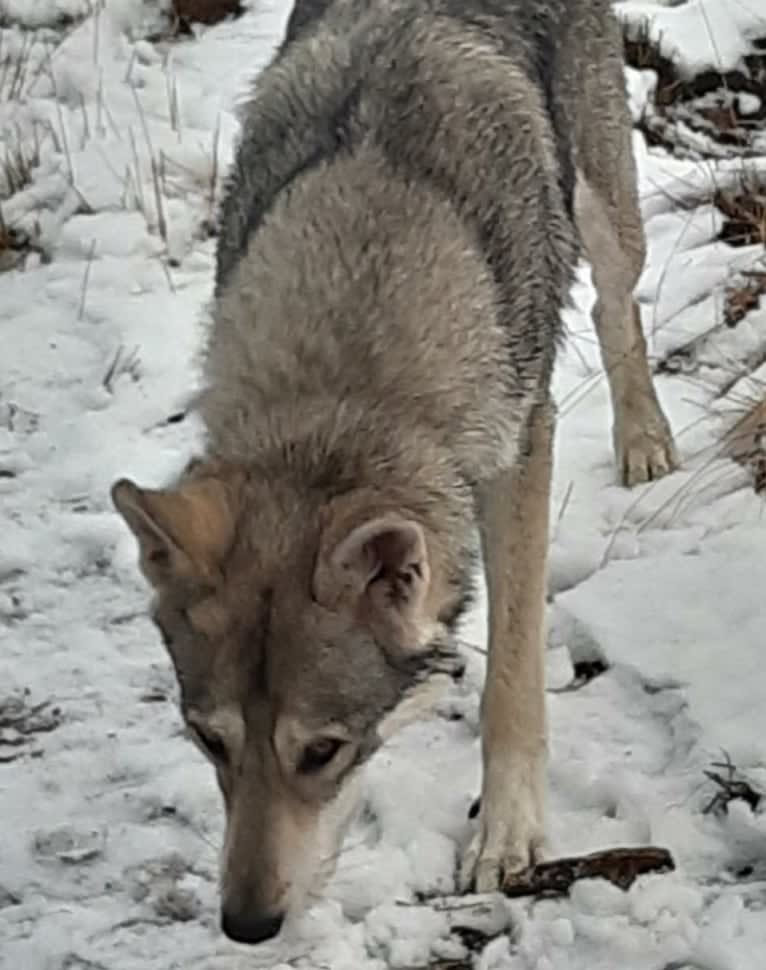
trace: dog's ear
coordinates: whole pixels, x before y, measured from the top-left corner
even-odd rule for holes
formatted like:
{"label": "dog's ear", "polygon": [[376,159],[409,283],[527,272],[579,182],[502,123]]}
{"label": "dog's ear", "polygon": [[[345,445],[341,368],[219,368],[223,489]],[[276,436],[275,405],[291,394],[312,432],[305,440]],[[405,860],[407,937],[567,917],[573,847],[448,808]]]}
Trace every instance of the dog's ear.
{"label": "dog's ear", "polygon": [[351,609],[374,629],[403,646],[408,643],[416,647],[430,581],[429,559],[424,531],[417,522],[394,513],[384,513],[353,526],[337,537],[337,530],[328,530],[321,543],[314,576],[314,594],[318,602],[334,610]]}
{"label": "dog's ear", "polygon": [[111,488],[112,501],[138,540],[142,570],[153,585],[160,586],[174,578],[213,578],[234,539],[236,523],[236,499],[227,484],[215,478],[204,478],[186,483],[176,490],[160,490],[142,489],[130,480],[120,479]]}

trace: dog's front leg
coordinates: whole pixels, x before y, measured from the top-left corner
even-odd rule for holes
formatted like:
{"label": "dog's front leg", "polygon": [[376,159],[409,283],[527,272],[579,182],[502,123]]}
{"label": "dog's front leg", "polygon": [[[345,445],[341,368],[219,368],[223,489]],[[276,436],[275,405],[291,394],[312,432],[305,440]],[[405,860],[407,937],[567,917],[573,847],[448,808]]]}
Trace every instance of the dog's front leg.
{"label": "dog's front leg", "polygon": [[461,888],[485,892],[499,888],[505,877],[536,862],[543,848],[546,751],[546,727],[544,681],[544,622],[553,422],[551,406],[541,405],[533,410],[515,467],[483,486],[479,496],[479,514],[489,601],[489,651],[482,709],[483,784],[478,829],[462,860]]}

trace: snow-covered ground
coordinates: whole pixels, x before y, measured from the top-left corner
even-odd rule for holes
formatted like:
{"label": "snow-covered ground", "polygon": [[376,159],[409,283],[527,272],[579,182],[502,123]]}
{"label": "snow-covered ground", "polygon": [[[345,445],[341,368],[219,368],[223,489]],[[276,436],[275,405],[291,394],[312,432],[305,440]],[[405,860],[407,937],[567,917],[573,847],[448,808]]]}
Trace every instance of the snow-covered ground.
{"label": "snow-covered ground", "polygon": [[[366,782],[366,811],[349,841],[326,899],[277,946],[247,951],[226,941],[218,931],[216,870],[222,818],[212,772],[182,735],[170,665],[147,618],[133,541],[109,504],[108,485],[121,474],[158,485],[192,453],[199,430],[183,413],[195,381],[194,361],[210,291],[214,244],[206,230],[235,133],[234,102],[278,40],[288,9],[276,0],[257,0],[242,18],[172,44],[145,40],[157,27],[156,4],[109,0],[96,14],[65,33],[2,31],[0,58],[26,56],[22,80],[0,68],[0,127],[3,143],[40,153],[31,184],[1,203],[5,223],[37,240],[24,269],[0,274],[0,967],[9,970],[230,970],[259,967],[347,970],[457,970],[470,967],[459,926],[495,937],[475,959],[479,970],[751,970],[766,966],[766,814],[733,800],[726,813],[705,811],[718,789],[702,772],[726,753],[752,787],[766,792],[766,517],[741,468],[721,457],[721,435],[743,398],[764,385],[748,371],[766,354],[766,310],[753,312],[733,330],[720,324],[724,286],[736,268],[753,267],[764,252],[716,242],[721,217],[710,206],[683,204],[740,169],[672,159],[636,140],[651,256],[640,291],[652,351],[684,365],[656,382],[678,438],[685,468],[662,482],[629,492],[614,485],[606,388],[588,312],[593,294],[584,267],[555,384],[561,411],[555,485],[550,619],[551,837],[561,853],[648,842],[671,848],[677,872],[640,879],[627,894],[600,882],[580,883],[567,900],[513,902],[451,898],[456,841],[466,835],[466,812],[479,781],[477,706],[482,670],[481,650],[469,650],[469,677],[433,720],[408,730],[373,760]],[[706,56],[688,19],[731,20],[724,53],[757,34],[759,0],[690,0],[686,8],[622,4],[661,14],[663,37],[697,70]],[[71,0],[0,0],[0,24],[21,16],[36,28],[88,5]],[[606,663],[606,671],[578,688],[571,684],[575,662]],[[466,624],[466,641],[482,647],[484,619],[481,604]],[[650,85],[630,71],[631,92],[637,112]],[[444,892],[444,903],[419,904],[417,893]]]}

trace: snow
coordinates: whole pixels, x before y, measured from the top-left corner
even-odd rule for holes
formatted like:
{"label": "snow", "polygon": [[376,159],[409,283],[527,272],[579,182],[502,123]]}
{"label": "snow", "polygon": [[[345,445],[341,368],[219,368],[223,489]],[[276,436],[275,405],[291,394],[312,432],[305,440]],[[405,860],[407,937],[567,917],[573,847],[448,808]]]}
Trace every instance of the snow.
{"label": "snow", "polygon": [[[0,968],[11,970],[242,970],[246,967],[405,970],[465,959],[465,926],[492,939],[474,963],[483,970],[753,970],[766,962],[766,814],[733,801],[726,816],[704,811],[717,790],[702,772],[726,753],[751,784],[766,792],[766,684],[761,663],[766,518],[743,470],[721,456],[721,433],[765,384],[766,309],[732,329],[721,324],[721,300],[732,275],[764,257],[756,248],[731,249],[716,240],[720,218],[710,206],[687,204],[737,177],[739,163],[682,162],[650,149],[635,136],[650,254],[639,292],[651,351],[685,365],[656,379],[685,464],[667,480],[627,492],[614,484],[607,391],[589,313],[593,295],[588,268],[582,267],[555,384],[560,410],[553,511],[548,673],[551,729],[550,830],[554,850],[567,853],[649,841],[671,848],[678,866],[675,873],[641,878],[627,894],[599,881],[581,882],[567,900],[527,901],[452,897],[456,843],[468,833],[467,812],[479,780],[478,700],[483,670],[484,602],[465,622],[469,674],[432,719],[406,730],[373,759],[365,781],[365,804],[325,898],[278,943],[247,952],[224,939],[217,927],[217,869],[222,815],[212,773],[182,734],[171,667],[145,615],[146,593],[136,571],[134,542],[110,506],[108,487],[120,474],[158,485],[192,454],[200,430],[191,419],[178,420],[195,388],[195,363],[210,293],[214,243],[205,231],[235,135],[234,105],[281,35],[287,6],[260,0],[241,18],[172,44],[147,42],[160,5],[108,3],[48,49],[48,34],[32,44],[23,97],[0,103],[1,136],[31,146],[36,125],[41,158],[29,186],[2,203],[6,222],[34,234],[41,250],[0,282],[0,649],[3,697],[14,697],[17,710],[40,707],[24,729],[0,726]],[[714,24],[719,56],[734,66],[759,28],[757,3],[692,0],[681,6],[622,3],[626,17],[646,10],[690,70],[711,61],[700,19]],[[0,22],[54,26],[62,14],[81,16],[85,3],[0,0]],[[567,689],[579,661],[605,661],[608,670],[578,689]],[[635,117],[651,91],[651,74],[628,73]],[[18,31],[6,28],[0,50],[15,58],[25,48]],[[160,236],[155,181],[159,180],[167,238]]]}
{"label": "snow", "polygon": [[89,14],[92,4],[87,0],[0,0],[0,21],[5,21],[10,24],[16,24],[28,28],[53,27],[66,22],[79,19]]}
{"label": "snow", "polygon": [[663,54],[674,62],[683,76],[690,77],[709,68],[723,73],[741,68],[752,43],[766,35],[766,13],[758,2],[747,2],[743,0],[689,0],[671,5],[658,4],[649,0],[620,0],[615,4],[618,15],[637,28],[641,24],[647,24],[650,39],[658,43]]}

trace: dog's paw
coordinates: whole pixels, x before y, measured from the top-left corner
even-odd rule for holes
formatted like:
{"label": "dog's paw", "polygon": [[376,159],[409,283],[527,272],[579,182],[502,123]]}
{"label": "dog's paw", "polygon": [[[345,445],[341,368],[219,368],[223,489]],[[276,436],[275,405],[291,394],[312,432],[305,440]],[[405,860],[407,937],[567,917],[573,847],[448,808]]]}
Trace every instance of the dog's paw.
{"label": "dog's paw", "polygon": [[501,890],[505,881],[514,875],[527,869],[545,859],[545,836],[539,813],[531,799],[522,799],[528,803],[522,806],[516,798],[516,812],[509,804],[505,805],[505,812],[486,811],[484,801],[478,812],[478,828],[462,856],[459,875],[459,887],[462,892],[486,893]]}
{"label": "dog's paw", "polygon": [[678,467],[678,460],[672,434],[667,422],[658,405],[648,405],[644,408],[633,409],[615,426],[614,443],[621,484],[629,487],[661,478]]}

